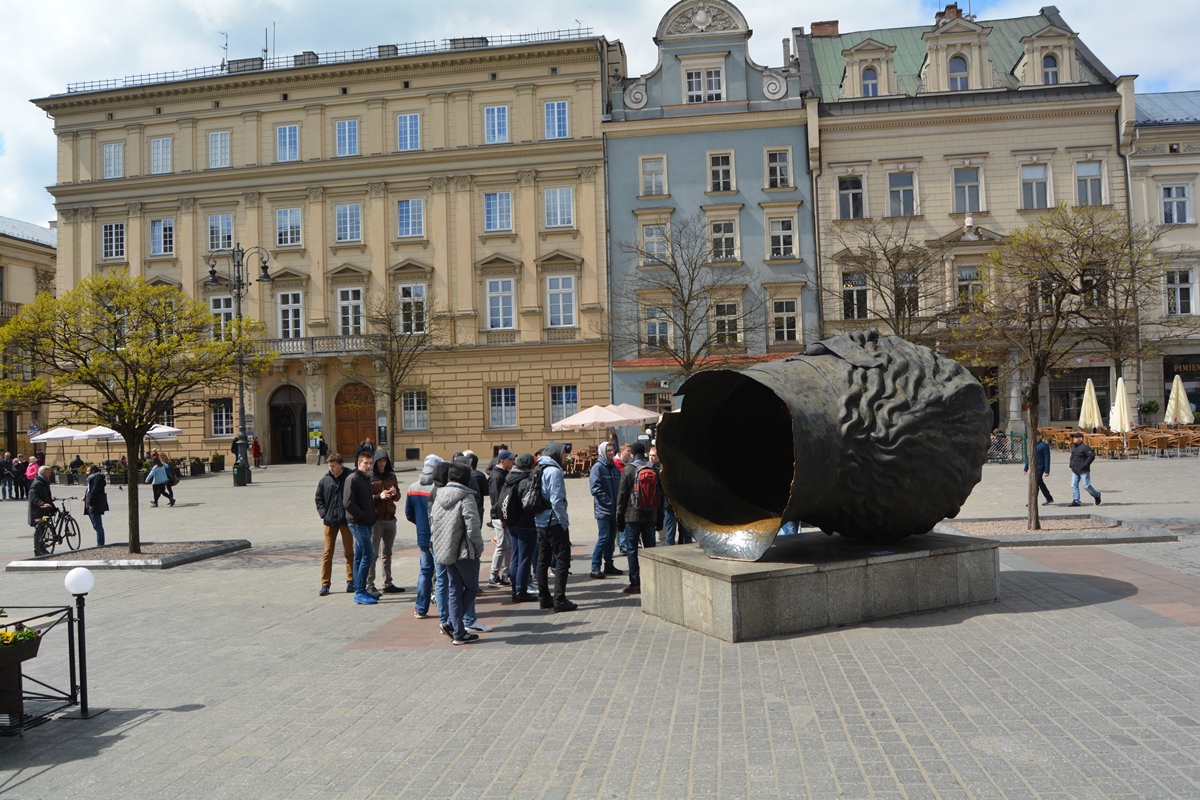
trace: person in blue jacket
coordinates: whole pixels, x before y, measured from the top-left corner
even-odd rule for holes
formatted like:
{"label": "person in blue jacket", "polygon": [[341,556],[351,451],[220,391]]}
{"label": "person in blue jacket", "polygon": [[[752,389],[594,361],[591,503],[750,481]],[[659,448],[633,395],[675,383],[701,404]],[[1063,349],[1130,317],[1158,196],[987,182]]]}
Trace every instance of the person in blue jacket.
{"label": "person in blue jacket", "polygon": [[598,536],[592,558],[590,577],[594,579],[602,579],[608,576],[618,576],[625,573],[614,565],[613,559],[617,536],[616,525],[616,503],[621,471],[613,462],[614,446],[611,441],[605,441],[599,447],[598,460],[591,468],[589,480],[590,490],[594,500],[594,514],[597,522]]}
{"label": "person in blue jacket", "polygon": [[429,497],[434,485],[434,470],[443,460],[440,456],[430,454],[424,461],[423,468],[417,481],[409,487],[405,504],[405,518],[416,526],[417,534],[417,542],[419,550],[419,573],[417,581],[414,616],[420,619],[426,618],[429,610],[435,566],[431,548],[431,535],[429,509]]}
{"label": "person in blue jacket", "polygon": [[[1050,506],[1054,501],[1045,483],[1044,478],[1049,476],[1051,455],[1049,444],[1043,440],[1039,431],[1035,436],[1035,458],[1037,473],[1037,480],[1038,488],[1045,498],[1044,506]],[[1027,457],[1023,473],[1027,474],[1029,465]]]}
{"label": "person in blue jacket", "polygon": [[160,497],[164,495],[168,497],[170,506],[175,506],[175,501],[170,486],[171,475],[170,468],[157,457],[153,457],[152,468],[148,474],[145,483],[152,484],[153,494],[153,499],[151,503],[152,507],[158,507]]}

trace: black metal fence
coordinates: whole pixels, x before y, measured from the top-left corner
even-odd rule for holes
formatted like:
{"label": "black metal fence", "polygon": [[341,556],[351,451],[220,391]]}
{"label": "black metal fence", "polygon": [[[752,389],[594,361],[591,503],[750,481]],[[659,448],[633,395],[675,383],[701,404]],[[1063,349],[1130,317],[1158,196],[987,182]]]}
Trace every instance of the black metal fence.
{"label": "black metal fence", "polygon": [[[0,671],[0,735],[14,735],[45,722],[50,716],[79,703],[79,686],[76,673],[75,614],[71,606],[11,606],[1,609],[8,615],[0,618],[0,630],[14,630],[20,625],[41,631],[35,657],[7,666]],[[70,690],[58,688],[51,683],[51,679],[61,682],[64,677],[69,680]],[[65,654],[63,637],[49,635],[65,623]],[[61,658],[66,655],[67,669],[64,676]]]}

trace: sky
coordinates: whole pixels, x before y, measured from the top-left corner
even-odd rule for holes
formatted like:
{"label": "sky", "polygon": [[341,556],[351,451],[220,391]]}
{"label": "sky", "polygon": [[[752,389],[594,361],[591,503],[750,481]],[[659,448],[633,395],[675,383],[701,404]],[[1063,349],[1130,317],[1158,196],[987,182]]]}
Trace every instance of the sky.
{"label": "sky", "polygon": [[[546,1],[535,0],[450,0],[429,15],[427,3],[406,0],[153,0],[54,0],[47,2],[0,1],[0,128],[0,215],[45,225],[55,214],[46,186],[54,181],[56,149],[51,120],[28,100],[64,92],[68,83],[220,64],[227,32],[230,59],[260,56],[266,29],[273,29],[275,55],[359,49],[376,45],[463,36],[525,33],[583,26],[625,45],[632,76],[652,70],[658,58],[652,38],[662,16],[673,4],[667,0]],[[1115,74],[1137,74],[1139,93],[1200,89],[1200,63],[1195,58],[1194,32],[1200,29],[1200,2],[1143,0],[1134,6],[1124,0],[1059,0],[1058,8],[1069,25]],[[750,54],[760,65],[782,64],[782,41],[796,25],[808,29],[813,21],[839,18],[841,31],[930,24],[941,3],[918,0],[860,0],[850,5],[812,0],[734,0],[754,31]],[[1011,0],[961,0],[959,4],[982,20],[1037,14],[1040,3]]]}

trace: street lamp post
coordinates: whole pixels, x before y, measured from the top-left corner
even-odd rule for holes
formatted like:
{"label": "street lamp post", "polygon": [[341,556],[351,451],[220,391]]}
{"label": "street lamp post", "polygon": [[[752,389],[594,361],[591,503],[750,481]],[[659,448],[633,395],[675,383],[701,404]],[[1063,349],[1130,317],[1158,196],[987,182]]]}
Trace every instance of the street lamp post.
{"label": "street lamp post", "polygon": [[[259,245],[243,249],[238,241],[230,252],[216,251],[209,260],[209,277],[205,283],[210,286],[218,285],[217,256],[222,256],[230,259],[232,270],[225,273],[235,305],[235,317],[239,324],[243,318],[242,311],[242,300],[249,292],[249,270],[244,265],[246,255],[256,255],[260,262],[260,273],[256,281],[268,283],[273,280],[268,271],[269,253]],[[244,399],[244,367],[242,351],[240,347],[236,354],[238,390],[238,412],[239,426],[237,440],[237,461],[233,469],[235,486],[244,485],[251,481],[247,453],[248,445]]]}

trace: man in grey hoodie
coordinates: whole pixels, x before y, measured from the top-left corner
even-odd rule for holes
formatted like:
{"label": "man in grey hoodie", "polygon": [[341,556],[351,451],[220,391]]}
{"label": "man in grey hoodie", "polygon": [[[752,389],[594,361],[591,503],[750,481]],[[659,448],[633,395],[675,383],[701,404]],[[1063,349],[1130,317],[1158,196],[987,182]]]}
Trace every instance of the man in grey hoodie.
{"label": "man in grey hoodie", "polygon": [[[557,612],[574,611],[578,606],[566,598],[565,592],[570,562],[569,520],[562,463],[565,447],[560,443],[550,440],[536,464],[542,468],[541,481],[541,494],[548,506],[535,515],[538,545],[538,554],[536,570],[540,608],[545,609],[553,608]],[[549,593],[548,574],[551,558],[555,561],[555,581],[554,594]]]}
{"label": "man in grey hoodie", "polygon": [[437,491],[432,500],[430,515],[432,545],[435,561],[444,566],[449,583],[449,620],[452,630],[454,646],[478,640],[478,635],[467,631],[464,619],[466,609],[478,593],[478,578],[484,545],[481,530],[482,526],[473,491],[468,488],[471,478],[470,467],[453,461],[448,468],[448,483]]}

